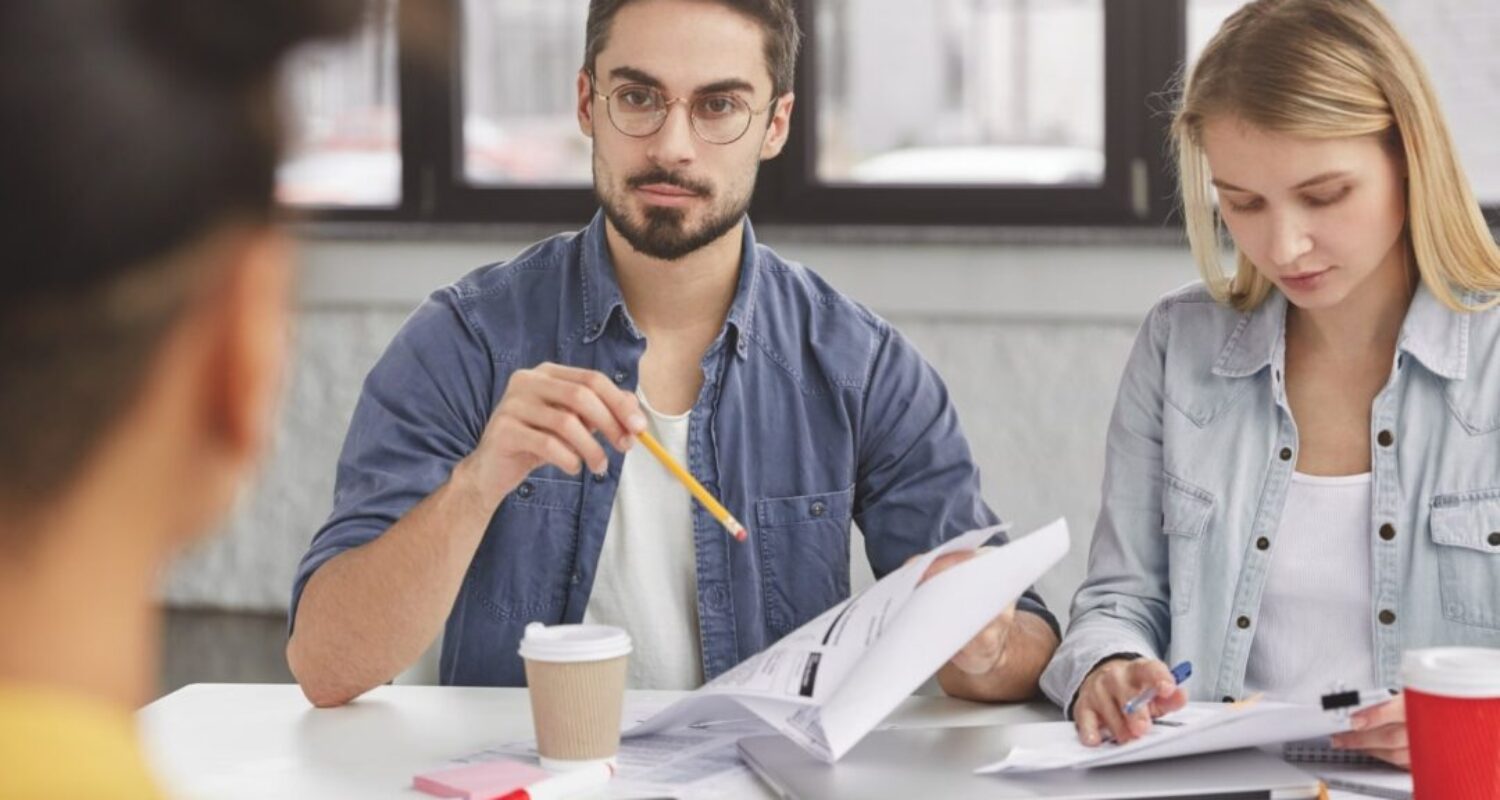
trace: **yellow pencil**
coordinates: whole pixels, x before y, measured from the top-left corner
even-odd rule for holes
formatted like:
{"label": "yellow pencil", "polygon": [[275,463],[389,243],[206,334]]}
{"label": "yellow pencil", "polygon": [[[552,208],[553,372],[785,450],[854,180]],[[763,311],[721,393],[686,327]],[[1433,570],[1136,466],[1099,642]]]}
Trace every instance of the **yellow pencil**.
{"label": "yellow pencil", "polygon": [[636,435],[642,443],[690,492],[737,541],[744,542],[748,536],[743,525],[681,465],[673,458],[649,432],[644,431]]}

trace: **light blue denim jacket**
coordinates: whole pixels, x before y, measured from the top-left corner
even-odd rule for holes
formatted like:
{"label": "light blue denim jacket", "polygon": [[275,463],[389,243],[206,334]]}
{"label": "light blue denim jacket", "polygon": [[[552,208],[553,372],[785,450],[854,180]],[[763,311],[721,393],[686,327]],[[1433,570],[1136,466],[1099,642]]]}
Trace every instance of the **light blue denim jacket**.
{"label": "light blue denim jacket", "polygon": [[[1276,291],[1259,309],[1244,315],[1214,301],[1199,283],[1161,299],[1142,327],[1125,370],[1108,434],[1102,505],[1091,548],[1087,578],[1075,596],[1068,633],[1041,682],[1048,696],[1067,710],[1088,671],[1110,654],[1131,653],[1195,663],[1189,696],[1198,701],[1241,696],[1261,598],[1300,441],[1283,386],[1285,297]],[[1435,645],[1500,646],[1500,352],[1500,311],[1456,314],[1420,287],[1403,324],[1392,374],[1372,404],[1371,625],[1379,682],[1397,686],[1402,650]]]}

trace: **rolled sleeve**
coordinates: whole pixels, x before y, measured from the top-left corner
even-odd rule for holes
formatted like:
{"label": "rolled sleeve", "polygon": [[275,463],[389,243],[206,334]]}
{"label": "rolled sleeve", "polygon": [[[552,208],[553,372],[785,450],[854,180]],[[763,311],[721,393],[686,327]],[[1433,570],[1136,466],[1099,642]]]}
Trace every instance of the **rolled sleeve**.
{"label": "rolled sleeve", "polygon": [[[880,342],[872,357],[860,434],[860,459],[856,489],[855,520],[865,537],[872,570],[878,578],[898,568],[908,559],[966,531],[998,524],[999,518],[982,499],[980,476],[947,389],[936,372],[906,339],[888,325],[882,325]],[[1035,591],[1028,589],[1017,603],[1018,610],[1034,614],[1059,633],[1058,621]],[[1003,534],[991,541],[1003,544]]]}
{"label": "rolled sleeve", "polygon": [[1075,596],[1069,630],[1041,681],[1042,689],[1059,707],[1068,710],[1084,678],[1100,660],[1125,651],[1159,658],[1169,644],[1170,630],[1167,547],[1161,528],[1164,307],[1158,306],[1142,327],[1126,367],[1107,437],[1106,465],[1101,510],[1091,546],[1087,575]]}
{"label": "rolled sleeve", "polygon": [[314,537],[299,566],[292,589],[288,628],[294,623],[302,591],[313,573],[329,560],[343,552],[373,541],[447,480],[454,466],[476,446],[487,422],[494,377],[493,363],[476,329],[466,323],[457,294],[450,288],[435,293],[412,314],[365,380],[338,462],[332,513]]}

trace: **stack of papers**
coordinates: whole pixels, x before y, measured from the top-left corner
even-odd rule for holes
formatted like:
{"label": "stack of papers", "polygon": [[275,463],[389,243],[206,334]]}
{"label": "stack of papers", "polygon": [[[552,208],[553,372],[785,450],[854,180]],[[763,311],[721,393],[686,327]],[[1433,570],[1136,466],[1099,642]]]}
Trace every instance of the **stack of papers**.
{"label": "stack of papers", "polygon": [[828,611],[626,734],[630,736],[653,734],[698,722],[744,716],[746,710],[820,760],[832,763],[841,757],[1068,552],[1068,533],[1065,521],[1059,519],[1035,533],[1002,546],[984,549],[977,556],[918,585],[928,566],[943,553],[980,548],[1004,527],[976,530],[950,540]]}
{"label": "stack of papers", "polygon": [[1123,745],[1108,743],[1094,747],[1081,745],[1071,722],[1031,724],[1017,731],[1015,741],[1035,742],[1026,747],[1015,747],[1004,759],[975,770],[979,773],[1016,773],[1068,768],[1092,768],[1326,737],[1350,729],[1347,719],[1312,706],[1271,702],[1236,703],[1191,703],[1178,712],[1160,718],[1145,736]]}

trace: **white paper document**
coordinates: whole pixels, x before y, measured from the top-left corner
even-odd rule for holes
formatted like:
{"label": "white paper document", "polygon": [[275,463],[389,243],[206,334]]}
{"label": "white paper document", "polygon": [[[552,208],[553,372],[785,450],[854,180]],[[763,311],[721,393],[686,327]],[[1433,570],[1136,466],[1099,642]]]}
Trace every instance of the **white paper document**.
{"label": "white paper document", "polygon": [[651,734],[701,721],[730,718],[751,712],[814,756],[830,763],[840,758],[1066,553],[1069,537],[1065,521],[1058,520],[1032,534],[1001,546],[983,549],[977,556],[918,585],[925,570],[941,554],[979,548],[1005,526],[976,530],[950,540],[826,612],[626,734],[627,737]]}
{"label": "white paper document", "polygon": [[1349,730],[1349,720],[1312,706],[1262,701],[1236,704],[1191,703],[1183,709],[1158,719],[1147,734],[1124,745],[1109,743],[1089,748],[1079,742],[1072,722],[1039,723],[1018,727],[1016,741],[1028,741],[1028,746],[1016,746],[1004,759],[975,770],[979,773],[1019,773],[1054,769],[1099,767],[1319,738]]}
{"label": "white paper document", "polygon": [[[743,737],[771,733],[766,724],[739,711],[739,718],[709,722],[623,741],[617,756],[617,772],[607,793],[608,798],[691,798],[697,800],[744,797],[757,791],[758,781],[740,759],[736,744]],[[504,744],[452,760],[449,765],[508,759],[538,763],[535,740],[523,740]],[[659,702],[627,700],[622,715],[625,720],[641,721],[663,708]]]}

